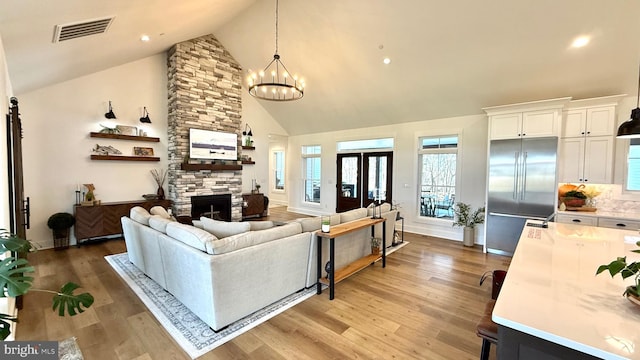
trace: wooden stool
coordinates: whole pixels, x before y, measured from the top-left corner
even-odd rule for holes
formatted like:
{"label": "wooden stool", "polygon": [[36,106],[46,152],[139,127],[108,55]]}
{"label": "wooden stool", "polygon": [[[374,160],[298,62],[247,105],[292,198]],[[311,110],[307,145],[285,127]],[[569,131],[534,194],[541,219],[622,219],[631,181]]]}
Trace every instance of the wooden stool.
{"label": "wooden stool", "polygon": [[485,307],[484,313],[482,317],[478,323],[476,329],[476,334],[483,339],[480,360],[487,360],[489,356],[490,351],[491,343],[497,344],[498,340],[497,328],[497,324],[492,321],[491,316],[493,309],[495,305],[495,300],[490,300]]}

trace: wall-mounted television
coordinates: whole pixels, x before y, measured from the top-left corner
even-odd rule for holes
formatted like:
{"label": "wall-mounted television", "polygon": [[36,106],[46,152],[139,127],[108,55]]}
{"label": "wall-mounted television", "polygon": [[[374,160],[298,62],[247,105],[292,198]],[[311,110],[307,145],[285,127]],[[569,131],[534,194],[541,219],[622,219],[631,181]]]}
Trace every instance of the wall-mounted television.
{"label": "wall-mounted television", "polygon": [[233,133],[217,132],[215,131],[196,129],[191,128],[189,135],[189,144],[190,158],[199,159],[216,160],[214,159],[229,160],[237,160],[237,134]]}

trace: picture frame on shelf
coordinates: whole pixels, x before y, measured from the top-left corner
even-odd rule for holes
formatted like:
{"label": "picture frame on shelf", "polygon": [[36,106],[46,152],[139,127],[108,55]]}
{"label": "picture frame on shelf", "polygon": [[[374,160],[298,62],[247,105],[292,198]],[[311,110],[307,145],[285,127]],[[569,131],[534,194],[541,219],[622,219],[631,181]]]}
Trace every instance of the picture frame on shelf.
{"label": "picture frame on shelf", "polygon": [[119,134],[124,135],[134,136],[138,136],[138,131],[137,127],[133,126],[121,125],[116,125],[116,129],[120,130],[119,131]]}
{"label": "picture frame on shelf", "polygon": [[154,156],[154,152],[153,148],[149,147],[134,147],[133,149],[134,155],[139,156]]}

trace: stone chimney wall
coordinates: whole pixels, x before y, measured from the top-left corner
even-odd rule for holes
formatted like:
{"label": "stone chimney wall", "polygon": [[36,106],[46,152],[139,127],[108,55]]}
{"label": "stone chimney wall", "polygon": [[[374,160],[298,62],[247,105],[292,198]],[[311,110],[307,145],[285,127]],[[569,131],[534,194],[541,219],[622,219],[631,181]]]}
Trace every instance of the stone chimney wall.
{"label": "stone chimney wall", "polygon": [[232,194],[232,221],[239,221],[242,217],[242,170],[213,171],[209,170],[189,171],[181,170],[181,165],[186,159],[191,163],[212,163],[212,161],[200,161],[188,160],[189,152],[189,129],[193,128],[238,134],[238,152],[241,148],[241,89],[241,67],[231,55],[212,34],[176,44],[168,52],[168,156],[169,160],[168,181],[168,198],[173,201],[173,208],[176,215],[190,215],[191,207],[191,196],[225,194]]}

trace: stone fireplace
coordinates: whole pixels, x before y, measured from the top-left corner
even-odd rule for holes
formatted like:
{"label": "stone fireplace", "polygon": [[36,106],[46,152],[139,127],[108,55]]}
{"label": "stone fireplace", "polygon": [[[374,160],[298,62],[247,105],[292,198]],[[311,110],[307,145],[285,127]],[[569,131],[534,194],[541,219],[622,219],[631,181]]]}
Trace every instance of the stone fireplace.
{"label": "stone fireplace", "polygon": [[[236,169],[196,168],[184,166],[184,163],[193,164],[211,164],[214,162],[189,159],[189,129],[193,128],[238,134],[238,148],[241,148],[241,67],[212,34],[198,38],[176,44],[168,52],[168,152],[169,162],[168,181],[169,199],[173,201],[174,212],[179,216],[192,215],[192,197],[224,195],[230,200],[229,221],[238,221],[242,220],[242,168]],[[203,212],[211,212],[210,208]]]}

